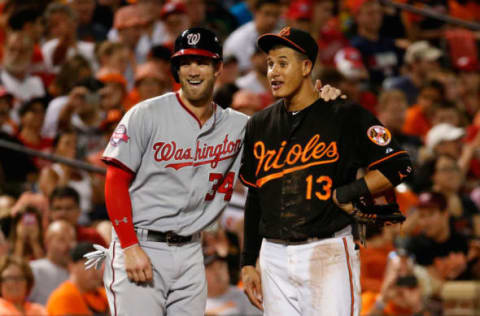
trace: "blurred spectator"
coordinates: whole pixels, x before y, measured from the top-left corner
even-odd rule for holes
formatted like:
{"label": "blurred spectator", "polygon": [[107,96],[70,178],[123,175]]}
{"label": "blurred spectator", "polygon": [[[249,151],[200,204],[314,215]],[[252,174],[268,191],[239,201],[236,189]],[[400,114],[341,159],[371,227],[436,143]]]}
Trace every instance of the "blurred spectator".
{"label": "blurred spectator", "polygon": [[248,0],[244,1],[240,1],[236,3],[229,8],[230,13],[235,17],[237,21],[240,26],[245,24],[253,20],[253,16],[252,11],[254,10],[254,6],[256,2],[256,0]]}
{"label": "blurred spectator", "polygon": [[286,14],[288,25],[294,28],[300,29],[310,33],[312,30],[312,13],[313,9],[312,5],[312,1],[308,0],[295,0],[290,3],[290,5]]}
{"label": "blurred spectator", "polygon": [[205,315],[243,315],[247,316],[262,315],[262,312],[254,307],[248,300],[242,290],[234,286],[230,285],[229,278],[228,266],[225,258],[216,254],[206,255],[204,260],[205,266],[205,271],[208,291]]}
{"label": "blurred spectator", "polygon": [[44,15],[47,25],[49,40],[44,43],[42,47],[42,51],[48,71],[52,73],[58,73],[62,65],[68,58],[78,54],[82,56],[89,61],[91,68],[97,68],[94,51],[94,44],[78,39],[76,33],[78,22],[78,17],[69,6],[58,2],[54,2],[49,5],[46,10]]}
{"label": "blurred spectator", "polygon": [[[420,15],[409,12],[403,12],[404,17],[403,20],[409,39],[413,41],[422,40],[432,40],[441,39],[445,34],[445,29],[446,23],[442,20],[427,16]],[[444,0],[427,0],[425,1],[415,1],[414,5],[418,8],[427,9],[433,11],[434,14],[439,14],[448,15],[448,3]]]}
{"label": "blurred spectator", "polygon": [[82,41],[91,42],[99,42],[105,40],[108,32],[104,25],[98,23],[93,19],[93,15],[96,7],[96,0],[70,0],[69,4],[73,10],[78,19],[77,34],[78,39]]}
{"label": "blurred spectator", "polygon": [[42,135],[48,138],[54,139],[57,135],[59,126],[58,125],[59,116],[69,101],[69,94],[78,82],[81,82],[92,76],[92,71],[88,62],[85,58],[79,55],[77,55],[68,59],[62,66],[55,79],[54,83],[50,88],[52,94],[56,96],[49,104],[45,116],[45,121],[42,130]]}
{"label": "blurred spectator", "polygon": [[459,90],[458,95],[455,101],[459,102],[463,110],[472,118],[477,113],[480,108],[480,103],[479,99],[480,93],[480,66],[477,60],[466,56],[462,56],[456,61],[455,66],[458,72],[458,78]]}
{"label": "blurred spectator", "polygon": [[[46,100],[42,98],[34,98],[22,105],[19,110],[20,122],[20,127],[17,136],[18,139],[25,147],[41,151],[50,151],[52,147],[52,139],[44,137],[41,132],[45,116]],[[47,162],[37,157],[34,160],[35,165],[39,168],[47,164]]]}
{"label": "blurred spectator", "polygon": [[206,0],[184,0],[185,5],[191,28],[192,27],[205,27],[206,21],[207,5]]}
{"label": "blurred spectator", "polygon": [[100,102],[100,106],[102,111],[106,113],[111,110],[117,109],[122,110],[124,106],[125,99],[127,95],[127,82],[123,75],[119,73],[106,73],[97,77],[98,80],[104,84],[103,88],[99,90]]}
{"label": "blurred spectator", "polygon": [[422,141],[418,137],[404,134],[402,130],[405,121],[407,108],[407,99],[402,91],[398,90],[390,90],[388,91],[384,91],[379,97],[377,108],[377,117],[384,126],[388,128],[392,135],[399,143],[403,149],[408,151],[411,160],[416,164],[418,157],[418,151],[422,145]]}
{"label": "blurred spectator", "polygon": [[[81,215],[78,222],[84,225],[90,223],[89,215],[92,210],[92,204],[94,187],[90,175],[86,172],[76,168],[60,163],[53,163],[41,171],[40,177],[38,183],[40,189],[45,196],[49,197],[55,188],[59,186],[68,186],[76,190],[80,196],[80,203]],[[68,130],[58,135],[54,141],[54,154],[71,159],[75,159],[77,150],[77,134],[72,130]]]}
{"label": "blurred spectator", "polygon": [[464,116],[461,112],[456,106],[454,102],[446,101],[436,104],[433,114],[431,122],[433,127],[439,124],[449,124],[453,126],[463,126],[465,122]]}
{"label": "blurred spectator", "polygon": [[419,93],[416,104],[412,106],[407,110],[407,114],[403,130],[405,134],[418,136],[423,138],[430,129],[432,125],[431,121],[435,110],[435,105],[444,101],[444,87],[439,81],[432,81],[423,85]]}
{"label": "blurred spectator", "polygon": [[102,286],[102,270],[92,269],[85,270],[85,264],[86,260],[83,256],[87,253],[95,250],[91,243],[79,243],[71,252],[72,262],[68,265],[70,274],[69,279],[61,284],[51,295],[48,300],[47,309],[49,315],[97,315],[99,314],[104,315],[109,312],[108,302],[106,297],[105,290]]}
{"label": "blurred spectator", "polygon": [[313,37],[318,40],[317,41],[319,48],[318,58],[321,63],[326,66],[334,66],[334,56],[340,49],[350,45],[346,37],[342,32],[339,17],[334,16],[335,1],[329,0],[313,0],[312,28],[311,28]]}
{"label": "blurred spectator", "polygon": [[1,294],[0,303],[0,314],[5,315],[18,316],[22,315],[29,316],[34,316],[47,315],[47,312],[43,306],[39,304],[27,302],[27,298],[35,282],[33,274],[27,262],[17,257],[11,256],[3,256],[0,260],[0,290]]}
{"label": "blurred spectator", "polygon": [[267,78],[267,69],[266,54],[257,47],[251,58],[252,68],[248,73],[243,76],[239,77],[235,82],[238,87],[245,90],[258,94],[270,94],[270,84]]}
{"label": "blurred spectator", "polygon": [[281,11],[280,0],[258,0],[255,5],[254,10],[254,20],[243,25],[236,29],[224,42],[224,55],[232,55],[237,58],[240,72],[244,73],[252,68],[251,57],[254,53],[256,48],[256,43],[258,36],[265,33],[274,32],[277,30]]}
{"label": "blurred spectator", "polygon": [[112,73],[116,73],[120,74],[125,75],[130,62],[130,53],[128,48],[123,42],[117,42],[105,41],[98,45],[97,55],[100,67],[96,75],[97,77],[105,74]]}
{"label": "blurred spectator", "polygon": [[[234,84],[237,79],[239,76],[238,62],[237,58],[233,55],[223,56],[223,70],[220,74],[215,83],[216,87],[214,88],[217,89],[227,84]],[[225,106],[224,104],[220,104],[221,106]]]}
{"label": "blurred spectator", "polygon": [[[419,195],[419,201],[416,212],[418,212],[417,222],[422,234],[413,237],[409,240],[407,248],[415,257],[418,264],[425,266],[429,266],[434,264],[435,258],[447,256],[451,251],[463,253],[466,256],[468,249],[468,243],[466,238],[454,230],[450,223],[450,215],[448,202],[446,196],[441,193],[429,191]],[[465,270],[466,265],[459,271],[455,277]]]}
{"label": "blurred spectator", "polygon": [[13,136],[18,132],[18,125],[13,122],[9,116],[10,112],[13,107],[13,95],[6,90],[3,86],[0,86],[0,132]]}
{"label": "blurred spectator", "polygon": [[55,221],[50,224],[46,231],[44,241],[46,252],[46,257],[29,262],[36,282],[32,289],[29,297],[29,301],[45,305],[51,293],[62,283],[68,279],[68,264],[70,260],[70,250],[75,246],[76,239],[74,227],[69,223],[65,221]]}
{"label": "blurred spectator", "polygon": [[417,316],[424,315],[424,304],[421,290],[417,279],[413,273],[413,261],[406,254],[400,253],[392,252],[389,258],[385,271],[385,275],[380,292],[376,296],[373,292],[362,295],[362,311],[361,315],[375,316],[396,315],[400,316],[407,315],[413,315]]}
{"label": "blurred spectator", "polygon": [[42,218],[39,210],[32,206],[28,205],[18,213],[14,215],[11,223],[11,227],[9,235],[9,241],[12,248],[12,253],[19,258],[32,259],[38,259],[44,256],[42,237],[43,238]]}
{"label": "blurred spectator", "polygon": [[100,89],[104,88],[104,84],[98,80],[91,78],[87,78],[75,84],[68,97],[68,102],[61,110],[58,120],[58,126],[60,130],[74,129],[77,133],[78,149],[77,158],[81,159],[93,152],[96,152],[104,146],[103,139],[98,129],[100,124],[107,113],[101,111]]}
{"label": "blurred spectator", "polygon": [[165,45],[173,50],[174,42],[178,35],[186,29],[190,27],[190,20],[187,14],[187,9],[184,3],[179,1],[172,1],[164,4],[161,11],[160,16],[165,26],[165,29],[162,40],[155,43]]}
{"label": "blurred spectator", "polygon": [[44,27],[42,21],[42,12],[33,8],[28,7],[26,8],[17,10],[13,12],[8,21],[10,29],[14,31],[21,31],[34,42],[34,48],[31,63],[30,70],[33,75],[39,76],[42,80],[45,87],[49,85],[53,79],[53,77],[47,73],[40,45],[44,31]]}
{"label": "blurred spectator", "polygon": [[431,79],[432,74],[440,68],[438,61],[443,54],[441,50],[431,45],[426,41],[419,41],[408,46],[404,58],[405,71],[403,75],[398,77],[388,78],[384,81],[383,86],[386,90],[393,89],[398,89],[404,92],[407,97],[409,106],[416,103],[420,88],[427,80]]}
{"label": "blurred spectator", "polygon": [[139,98],[138,102],[161,95],[171,90],[171,84],[170,79],[165,72],[161,71],[156,63],[152,62],[148,62],[138,66],[136,70],[135,77],[135,86],[138,93]]}
{"label": "blurred spectator", "polygon": [[118,9],[115,13],[114,28],[110,30],[108,36],[109,40],[116,42],[120,42],[128,48],[129,54],[128,52],[129,60],[127,70],[124,74],[129,84],[129,88],[133,87],[134,81],[134,73],[137,63],[144,63],[151,48],[152,43],[150,41],[147,35],[143,33],[143,26],[144,20],[141,18],[142,10],[139,6],[133,5],[129,5]]}
{"label": "blurred spectator", "polygon": [[393,39],[382,37],[380,34],[380,29],[382,25],[383,13],[380,3],[376,0],[362,0],[358,3],[361,3],[354,14],[357,22],[357,35],[351,39],[351,44],[361,52],[365,64],[369,70],[371,83],[375,86],[380,86],[385,78],[397,75],[401,64],[399,52]]}
{"label": "blurred spectator", "polygon": [[59,186],[54,189],[50,196],[50,221],[65,220],[75,227],[77,242],[87,241],[93,243],[99,244],[103,246],[107,246],[104,240],[94,228],[80,225],[77,223],[81,212],[79,205],[80,198],[78,194],[73,188],[66,186]]}
{"label": "blurred spectator", "polygon": [[15,101],[14,106],[13,118],[18,122],[18,117],[17,112],[20,104],[36,97],[41,97],[45,96],[45,90],[42,82],[39,77],[30,75],[32,57],[34,45],[33,40],[21,32],[14,32],[12,31],[8,33],[4,48],[3,68],[0,75],[1,81],[8,92],[13,95]]}

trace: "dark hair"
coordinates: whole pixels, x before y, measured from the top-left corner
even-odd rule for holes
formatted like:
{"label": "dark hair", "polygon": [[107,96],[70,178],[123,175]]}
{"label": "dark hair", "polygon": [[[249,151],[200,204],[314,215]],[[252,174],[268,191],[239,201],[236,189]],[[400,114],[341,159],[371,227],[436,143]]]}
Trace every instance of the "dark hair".
{"label": "dark hair", "polygon": [[414,192],[418,193],[431,190],[432,186],[433,186],[433,182],[432,178],[436,170],[437,161],[441,158],[445,158],[450,159],[456,161],[456,159],[449,155],[443,154],[434,157],[428,160],[418,168],[415,176],[414,181],[412,188]]}
{"label": "dark hair", "polygon": [[[2,275],[3,273],[9,266],[14,265],[18,266],[21,270],[27,282],[27,291],[25,301],[34,285],[34,276],[31,268],[28,262],[22,258],[17,257],[12,255],[6,255],[0,258],[0,276]],[[0,277],[0,285],[3,279]]]}
{"label": "dark hair", "polygon": [[65,127],[67,128],[62,129],[61,133],[57,133],[57,134],[54,139],[52,145],[52,146],[55,150],[61,138],[66,135],[75,134],[75,135],[77,134],[75,130],[74,129],[70,127]]}
{"label": "dark hair", "polygon": [[71,258],[74,263],[84,259],[84,255],[88,253],[97,250],[93,247],[93,243],[87,242],[79,242],[70,252]]}
{"label": "dark hair", "polygon": [[49,197],[50,205],[52,205],[53,201],[56,199],[66,198],[70,198],[74,200],[74,202],[78,205],[80,205],[80,199],[79,195],[77,191],[71,187],[67,186],[56,186],[52,192]]}
{"label": "dark hair", "polygon": [[76,55],[67,59],[61,66],[60,71],[57,75],[55,79],[55,84],[59,90],[59,94],[62,95],[68,94],[78,81],[79,72],[81,68],[87,68],[91,70],[90,64],[86,58],[80,55]]}
{"label": "dark hair", "polygon": [[278,0],[258,0],[257,2],[256,0],[255,7],[254,5],[255,10],[258,10],[263,6],[268,4],[279,5],[282,3]]}
{"label": "dark hair", "polygon": [[327,83],[333,86],[339,87],[338,86],[338,85],[346,80],[344,76],[337,70],[334,68],[323,68],[318,77],[319,81],[320,79],[322,83]]}
{"label": "dark hair", "polygon": [[43,107],[45,110],[47,107],[47,102],[46,98],[42,97],[36,97],[38,98],[34,98],[27,101],[20,107],[19,112],[19,116],[22,117],[28,112],[30,111],[35,104],[40,103]]}
{"label": "dark hair", "polygon": [[441,96],[442,99],[444,99],[445,95],[445,88],[444,86],[440,81],[436,80],[432,80],[430,81],[429,81],[422,86],[420,90],[429,89],[434,89],[438,91]]}
{"label": "dark hair", "polygon": [[163,45],[156,45],[151,48],[149,53],[149,57],[156,59],[165,60],[163,61],[169,62],[172,54],[171,50],[167,47]]}
{"label": "dark hair", "polygon": [[27,8],[25,9],[21,9],[17,11],[14,11],[10,17],[9,16],[8,23],[9,27],[13,30],[18,31],[22,30],[26,23],[34,23],[37,19],[41,17],[41,13],[38,11],[31,8]]}
{"label": "dark hair", "polygon": [[233,101],[233,96],[239,89],[235,83],[229,83],[223,85],[215,91],[213,99],[215,103],[221,106],[222,108],[226,108],[230,107]]}
{"label": "dark hair", "polygon": [[105,86],[102,82],[92,77],[90,77],[77,82],[76,82],[72,88],[77,87],[84,87],[90,91],[92,92],[96,92],[97,91]]}

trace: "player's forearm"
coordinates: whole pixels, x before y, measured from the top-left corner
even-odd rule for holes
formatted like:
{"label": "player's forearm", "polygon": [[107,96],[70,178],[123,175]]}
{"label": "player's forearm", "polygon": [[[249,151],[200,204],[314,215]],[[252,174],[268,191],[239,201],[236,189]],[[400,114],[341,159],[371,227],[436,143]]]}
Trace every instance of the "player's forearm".
{"label": "player's forearm", "polygon": [[108,166],[105,185],[105,201],[107,208],[107,212],[120,242],[122,248],[126,248],[133,245],[138,244],[138,239],[135,232],[132,220],[132,212],[131,201],[128,189],[134,175],[122,169],[112,166]]}
{"label": "player's forearm", "polygon": [[406,154],[386,161],[379,165],[375,166],[375,169],[369,171],[364,177],[336,189],[336,200],[342,204],[349,203],[363,196],[375,195],[386,191],[402,182],[412,174],[413,169],[410,160]]}
{"label": "player's forearm", "polygon": [[260,205],[259,200],[258,193],[257,189],[249,188],[249,192],[248,192],[245,210],[244,231],[244,246],[242,254],[241,266],[251,265],[255,266],[258,256],[261,244],[261,237],[259,234],[259,226],[261,215]]}

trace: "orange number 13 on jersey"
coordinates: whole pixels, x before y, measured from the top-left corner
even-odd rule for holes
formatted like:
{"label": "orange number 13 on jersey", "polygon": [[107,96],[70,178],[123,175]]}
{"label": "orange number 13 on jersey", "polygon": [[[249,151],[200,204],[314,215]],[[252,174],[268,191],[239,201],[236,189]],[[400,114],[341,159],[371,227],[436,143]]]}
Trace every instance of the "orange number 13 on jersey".
{"label": "orange number 13 on jersey", "polygon": [[[316,191],[315,194],[316,197],[321,200],[326,200],[330,198],[331,197],[331,193],[332,181],[330,177],[326,176],[320,176],[316,179],[316,183],[321,185],[320,191]],[[313,175],[309,175],[306,179],[307,185],[306,195],[306,199],[309,200],[312,198],[313,182]]]}

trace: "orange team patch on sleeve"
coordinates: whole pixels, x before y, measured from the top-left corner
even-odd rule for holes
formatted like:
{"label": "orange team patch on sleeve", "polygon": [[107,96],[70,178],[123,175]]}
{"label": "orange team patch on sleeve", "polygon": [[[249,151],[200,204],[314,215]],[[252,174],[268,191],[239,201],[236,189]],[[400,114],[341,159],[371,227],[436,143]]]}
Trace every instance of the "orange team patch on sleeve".
{"label": "orange team patch on sleeve", "polygon": [[381,146],[385,146],[389,144],[391,141],[391,134],[389,130],[383,126],[379,125],[375,125],[370,127],[367,131],[367,135],[370,140],[377,145]]}

